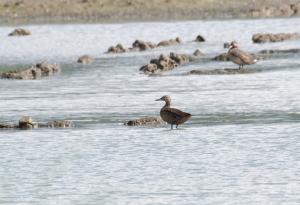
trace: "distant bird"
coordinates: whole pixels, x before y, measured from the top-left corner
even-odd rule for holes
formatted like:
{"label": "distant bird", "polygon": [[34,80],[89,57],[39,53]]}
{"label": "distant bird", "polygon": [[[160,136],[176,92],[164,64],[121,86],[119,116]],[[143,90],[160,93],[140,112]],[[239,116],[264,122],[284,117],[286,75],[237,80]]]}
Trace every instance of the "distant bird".
{"label": "distant bird", "polygon": [[161,118],[166,122],[169,124],[171,124],[171,129],[173,129],[173,125],[176,125],[176,128],[178,128],[178,125],[182,124],[188,120],[191,116],[191,114],[187,113],[186,113],[175,108],[171,108],[170,105],[171,100],[170,96],[166,95],[155,101],[165,101],[165,105],[161,108],[160,113]]}
{"label": "distant bird", "polygon": [[244,65],[250,65],[256,63],[258,60],[253,56],[239,49],[236,41],[232,41],[229,47],[229,52],[228,50],[227,56],[229,59],[230,60],[236,64],[240,65],[239,66],[239,69],[243,68]]}

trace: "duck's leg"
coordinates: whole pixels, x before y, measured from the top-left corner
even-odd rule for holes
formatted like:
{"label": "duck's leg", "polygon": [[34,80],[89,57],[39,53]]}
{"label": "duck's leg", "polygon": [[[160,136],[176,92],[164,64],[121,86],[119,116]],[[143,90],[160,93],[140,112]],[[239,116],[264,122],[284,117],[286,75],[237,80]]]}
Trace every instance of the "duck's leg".
{"label": "duck's leg", "polygon": [[239,71],[241,69],[241,65],[239,65]]}
{"label": "duck's leg", "polygon": [[178,125],[176,125],[176,130],[178,127]]}
{"label": "duck's leg", "polygon": [[171,124],[171,129],[173,129],[173,124]]}

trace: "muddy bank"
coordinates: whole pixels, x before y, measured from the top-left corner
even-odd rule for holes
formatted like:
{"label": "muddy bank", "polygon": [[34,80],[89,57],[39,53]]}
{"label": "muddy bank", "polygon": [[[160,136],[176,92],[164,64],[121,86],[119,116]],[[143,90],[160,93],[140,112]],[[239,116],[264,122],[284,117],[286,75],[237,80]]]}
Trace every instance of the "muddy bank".
{"label": "muddy bank", "polygon": [[54,0],[50,1],[38,0],[0,0],[0,24],[48,23],[64,23],[105,22],[143,21],[181,20],[211,19],[218,18],[249,18],[272,17],[287,17],[300,15],[300,0],[263,0],[259,1],[247,0],[243,1],[235,0],[226,0],[222,1],[216,0],[188,0],[184,1],[178,0],[150,0],[146,1],[140,0],[75,0],[71,1],[67,0]]}

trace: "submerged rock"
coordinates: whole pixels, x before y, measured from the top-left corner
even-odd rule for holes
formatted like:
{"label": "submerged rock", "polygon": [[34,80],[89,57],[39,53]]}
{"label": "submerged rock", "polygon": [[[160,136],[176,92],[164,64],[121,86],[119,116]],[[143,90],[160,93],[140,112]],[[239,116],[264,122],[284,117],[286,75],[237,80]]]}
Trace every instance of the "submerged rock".
{"label": "submerged rock", "polygon": [[255,34],[252,36],[252,40],[254,43],[258,43],[275,42],[279,42],[287,40],[298,39],[300,39],[300,33],[280,33],[276,34],[268,33],[264,34],[258,33],[259,34]]}
{"label": "submerged rock", "polygon": [[28,30],[22,28],[18,28],[16,29],[7,35],[10,36],[26,36],[31,35],[31,32]]}
{"label": "submerged rock", "polygon": [[40,79],[41,77],[50,76],[60,72],[60,68],[59,65],[55,64],[49,64],[48,62],[44,61],[44,62],[34,65],[29,68],[18,70],[11,71],[0,73],[0,77],[4,79],[14,79],[25,80]]}
{"label": "submerged rock", "polygon": [[195,40],[197,42],[205,42],[205,38],[203,36],[199,35],[198,35]]}
{"label": "submerged rock", "polygon": [[300,49],[272,49],[268,50],[263,50],[258,53],[261,54],[286,54],[293,53],[291,54],[300,53]]}
{"label": "submerged rock", "polygon": [[131,126],[139,126],[144,125],[153,126],[162,124],[166,123],[160,118],[162,117],[146,117],[142,118],[133,120],[130,120],[124,123],[124,125]]}
{"label": "submerged rock", "polygon": [[79,63],[85,64],[89,64],[93,61],[93,57],[88,55],[84,55],[80,57],[79,58],[77,61]]}
{"label": "submerged rock", "polygon": [[[55,121],[51,121],[47,123],[47,127],[50,128],[71,128],[73,125],[71,121],[59,120],[53,120]],[[42,124],[39,124],[39,128],[41,125]]]}
{"label": "submerged rock", "polygon": [[197,75],[225,75],[242,74],[248,74],[258,72],[258,70],[250,69],[238,69],[224,68],[226,69],[222,69],[204,70],[193,70],[189,72],[188,73],[188,74]]}
{"label": "submerged rock", "polygon": [[182,41],[178,36],[176,39],[172,39],[166,40],[159,42],[157,46],[167,46],[178,45],[182,43]]}

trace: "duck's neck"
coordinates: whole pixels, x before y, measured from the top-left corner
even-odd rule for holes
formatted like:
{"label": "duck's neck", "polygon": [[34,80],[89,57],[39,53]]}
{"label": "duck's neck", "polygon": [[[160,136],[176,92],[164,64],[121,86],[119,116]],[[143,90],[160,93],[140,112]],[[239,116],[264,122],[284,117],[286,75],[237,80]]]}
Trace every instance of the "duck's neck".
{"label": "duck's neck", "polygon": [[162,109],[167,108],[171,107],[170,106],[170,101],[166,101],[165,104]]}

